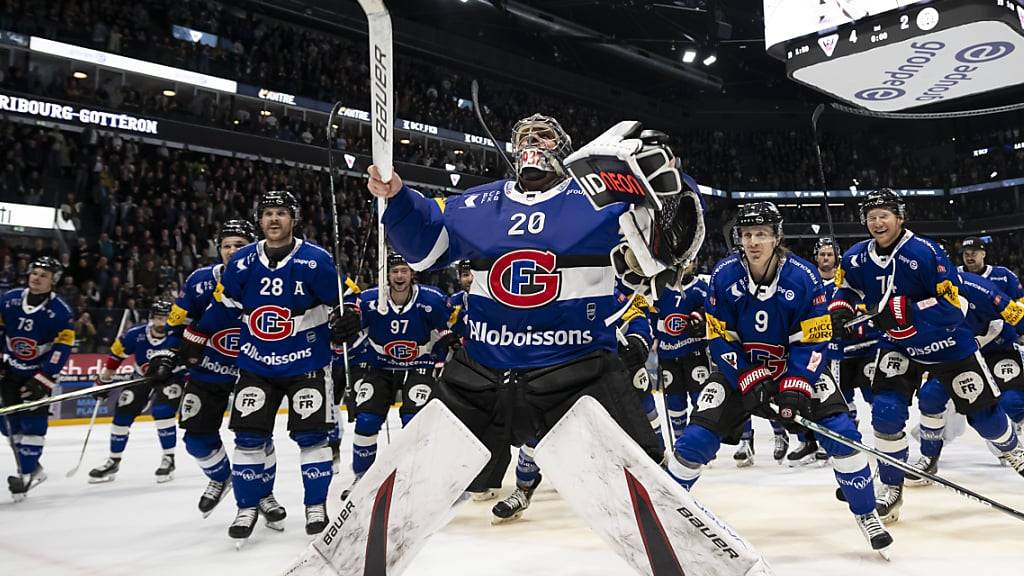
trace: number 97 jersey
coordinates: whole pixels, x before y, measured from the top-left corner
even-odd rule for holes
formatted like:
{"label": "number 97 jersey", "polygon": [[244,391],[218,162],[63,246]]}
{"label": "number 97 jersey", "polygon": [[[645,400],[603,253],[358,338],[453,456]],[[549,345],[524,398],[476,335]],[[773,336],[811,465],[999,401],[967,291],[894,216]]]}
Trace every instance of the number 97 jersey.
{"label": "number 97 jersey", "polygon": [[771,283],[759,286],[751,277],[738,255],[729,256],[717,265],[711,277],[709,295],[706,302],[706,317],[710,352],[722,373],[743,391],[765,366],[771,371],[770,376],[783,389],[788,386],[809,389],[815,386],[823,369],[827,367],[827,348],[832,335],[831,322],[826,310],[826,296],[819,276],[809,263],[790,253],[781,258],[776,276]]}
{"label": "number 97 jersey", "polygon": [[451,310],[447,298],[435,287],[413,284],[409,301],[400,307],[389,299],[386,314],[380,314],[376,308],[378,288],[372,288],[360,293],[358,301],[363,325],[366,329],[369,347],[376,353],[370,359],[371,367],[394,369],[433,368],[436,359],[433,353],[433,346],[437,339],[434,331],[447,331]]}

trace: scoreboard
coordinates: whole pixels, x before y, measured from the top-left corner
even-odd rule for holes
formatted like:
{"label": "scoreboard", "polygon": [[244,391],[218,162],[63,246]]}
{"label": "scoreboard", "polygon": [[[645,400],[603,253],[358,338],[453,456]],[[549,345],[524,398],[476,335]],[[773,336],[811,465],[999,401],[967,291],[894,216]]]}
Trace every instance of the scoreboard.
{"label": "scoreboard", "polygon": [[784,62],[790,78],[854,105],[877,111],[895,111],[954,99],[1024,83],[1024,0],[765,0],[765,36],[768,53]]}

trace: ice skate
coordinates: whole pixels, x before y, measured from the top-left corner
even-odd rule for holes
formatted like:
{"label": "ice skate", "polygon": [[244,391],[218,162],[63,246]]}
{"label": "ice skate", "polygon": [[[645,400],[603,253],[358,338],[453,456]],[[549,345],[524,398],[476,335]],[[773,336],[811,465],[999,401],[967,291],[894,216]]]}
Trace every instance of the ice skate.
{"label": "ice skate", "polygon": [[229,477],[227,481],[221,482],[210,480],[207,486],[199,501],[198,507],[204,518],[208,517],[216,506],[230,493],[232,485]]}
{"label": "ice skate", "polygon": [[530,505],[533,493],[540,482],[541,478],[539,474],[537,479],[532,487],[524,489],[517,486],[516,490],[510,495],[496,504],[492,508],[492,524],[499,524],[513,521],[521,517],[523,513]]}
{"label": "ice skate", "polygon": [[898,521],[903,500],[902,495],[903,489],[903,485],[883,485],[881,492],[876,497],[876,510],[882,522],[888,524]]}
{"label": "ice skate", "polygon": [[[937,465],[939,457],[935,457],[921,456],[916,463],[912,464],[914,468],[933,474],[937,473],[938,469]],[[910,486],[927,486],[932,484],[932,481],[924,477],[907,473],[905,476],[905,485]]]}
{"label": "ice skate", "polygon": [[888,550],[894,541],[892,537],[885,528],[880,519],[877,511],[873,511],[867,514],[855,516],[859,528],[873,549],[886,560],[890,559]]}
{"label": "ice skate", "polygon": [[36,469],[31,474],[27,474],[8,476],[8,486],[14,502],[22,502],[27,496],[27,492],[46,480],[47,476],[44,471],[42,465],[37,464]]}
{"label": "ice skate", "polygon": [[155,472],[156,481],[159,483],[164,483],[173,479],[173,473],[175,469],[175,458],[173,454],[164,454],[158,468]]}
{"label": "ice skate", "polygon": [[108,458],[106,462],[102,465],[93,469],[89,473],[89,483],[100,483],[109,482],[114,480],[119,470],[120,458]]}
{"label": "ice skate", "polygon": [[781,465],[786,457],[790,444],[789,435],[785,433],[774,435],[774,442],[773,457],[776,462]]}
{"label": "ice skate", "polygon": [[305,530],[308,535],[316,535],[323,531],[326,527],[328,522],[327,518],[326,503],[307,505],[305,511],[306,519]]}
{"label": "ice skate", "polygon": [[790,467],[798,467],[816,463],[816,454],[818,447],[817,442],[812,439],[806,442],[802,442],[791,452],[786,457],[786,464]]}
{"label": "ice skate", "polygon": [[739,446],[738,450],[734,453],[733,458],[739,468],[749,467],[754,465],[754,448],[752,440],[741,440]]}
{"label": "ice skate", "polygon": [[277,531],[283,531],[284,527],[283,522],[287,515],[286,509],[280,504],[276,500],[272,493],[261,499],[258,504],[259,513],[263,516],[267,527]]}
{"label": "ice skate", "polygon": [[231,538],[236,539],[236,549],[240,549],[242,545],[251,535],[255,526],[258,516],[258,508],[239,508],[236,515],[235,519],[229,527],[228,533]]}
{"label": "ice skate", "polygon": [[495,499],[498,495],[498,491],[495,489],[485,489],[485,490],[474,492],[468,492],[472,500],[476,502],[480,502],[489,501]]}
{"label": "ice skate", "polygon": [[1024,446],[1018,443],[1018,446],[1012,450],[1003,454],[1002,460],[1020,475],[1024,477]]}

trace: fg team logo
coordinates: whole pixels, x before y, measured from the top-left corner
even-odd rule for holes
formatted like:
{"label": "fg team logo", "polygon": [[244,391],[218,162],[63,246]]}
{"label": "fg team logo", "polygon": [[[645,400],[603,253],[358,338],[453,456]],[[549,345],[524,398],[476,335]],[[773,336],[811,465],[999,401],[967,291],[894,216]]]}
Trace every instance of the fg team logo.
{"label": "fg team logo", "polygon": [[383,347],[384,353],[389,357],[400,362],[409,362],[417,359],[419,350],[417,343],[413,341],[403,340],[391,341]]}
{"label": "fg team logo", "polygon": [[9,343],[11,352],[17,359],[24,360],[31,360],[35,358],[37,354],[38,347],[37,343],[34,339],[25,337],[14,337],[9,339]]}
{"label": "fg team logo", "polygon": [[687,315],[676,313],[672,313],[665,317],[664,322],[664,329],[665,333],[671,336],[677,336],[682,335],[689,323]]}
{"label": "fg team logo", "polygon": [[250,333],[260,340],[269,341],[279,341],[287,338],[292,335],[294,328],[294,322],[291,318],[291,310],[275,305],[264,305],[255,309],[248,317],[248,326]]}
{"label": "fg team logo", "polygon": [[527,249],[520,249],[508,253],[498,258],[490,268],[488,284],[492,297],[500,303],[513,308],[525,309],[541,307],[555,300],[560,293],[561,275],[556,269],[556,255],[552,252]]}
{"label": "fg team logo", "polygon": [[225,356],[233,358],[237,357],[239,353],[240,339],[240,328],[228,328],[215,333],[209,340],[209,345],[219,353]]}
{"label": "fg team logo", "polygon": [[784,357],[786,351],[783,346],[771,344],[753,342],[755,343],[744,343],[744,348],[752,362],[765,364],[771,371],[771,377],[776,380],[785,373],[787,365],[787,361]]}

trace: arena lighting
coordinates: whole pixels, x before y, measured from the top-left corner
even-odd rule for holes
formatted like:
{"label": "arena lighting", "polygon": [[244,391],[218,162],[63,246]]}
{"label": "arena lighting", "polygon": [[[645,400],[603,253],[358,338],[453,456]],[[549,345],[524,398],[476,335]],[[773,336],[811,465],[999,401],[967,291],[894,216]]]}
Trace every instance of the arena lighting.
{"label": "arena lighting", "polygon": [[270,116],[273,114],[268,110],[264,109],[260,111],[260,115],[265,117]]}
{"label": "arena lighting", "polygon": [[162,91],[163,96],[168,97],[172,97],[176,96],[176,92],[172,89],[166,89]]}
{"label": "arena lighting", "polygon": [[717,60],[717,56],[716,55],[712,53],[703,60],[703,65],[706,66],[710,66],[714,64]]}
{"label": "arena lighting", "polygon": [[76,71],[72,73],[73,78],[80,80],[83,80],[88,78],[88,74],[82,71]]}
{"label": "arena lighting", "polygon": [[403,138],[398,141],[402,144],[410,144],[411,142],[411,140],[407,138]]}
{"label": "arena lighting", "polygon": [[455,155],[460,155],[464,153],[464,151],[460,149],[453,150]]}
{"label": "arena lighting", "polygon": [[687,64],[692,63],[696,60],[697,54],[696,50],[692,49],[685,49],[682,59],[682,62]]}
{"label": "arena lighting", "polygon": [[998,175],[998,171],[994,171],[990,174],[990,178],[993,179],[997,177]]}

